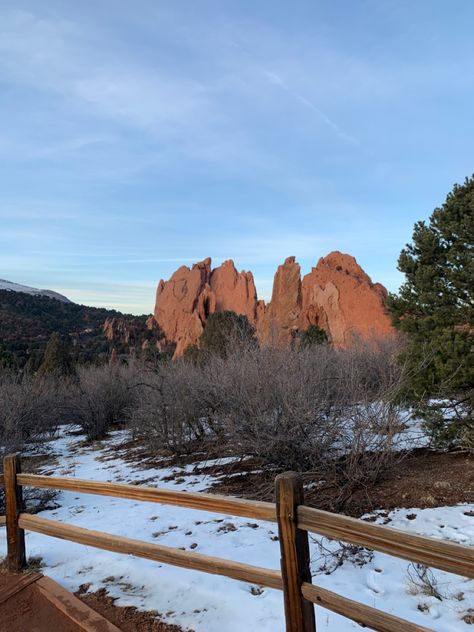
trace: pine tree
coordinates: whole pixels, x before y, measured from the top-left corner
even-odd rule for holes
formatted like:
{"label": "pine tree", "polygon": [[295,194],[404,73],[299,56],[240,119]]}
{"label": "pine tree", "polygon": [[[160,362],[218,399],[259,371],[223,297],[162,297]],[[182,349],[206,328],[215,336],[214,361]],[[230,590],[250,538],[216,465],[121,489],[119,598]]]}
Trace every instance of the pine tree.
{"label": "pine tree", "polygon": [[62,340],[60,334],[56,332],[50,335],[41,364],[38,370],[38,375],[43,377],[46,376],[70,376],[74,374],[74,369],[66,343]]}
{"label": "pine tree", "polygon": [[325,330],[321,328],[316,325],[311,325],[305,330],[301,331],[297,333],[300,343],[301,347],[310,347],[316,345],[323,345],[329,343],[328,336]]}
{"label": "pine tree", "polygon": [[224,358],[230,350],[257,345],[254,328],[249,322],[246,316],[242,315],[238,315],[232,311],[224,311],[222,312],[215,312],[208,317],[204,331],[200,339],[200,347],[203,351],[219,355]]}
{"label": "pine tree", "polygon": [[455,185],[442,206],[435,209],[427,223],[420,221],[415,224],[412,241],[400,254],[398,267],[406,279],[397,296],[390,296],[389,305],[395,326],[406,333],[409,340],[405,358],[411,369],[412,378],[410,388],[410,396],[421,403],[421,409],[436,439],[445,443],[474,447],[474,189],[474,175],[461,185]]}

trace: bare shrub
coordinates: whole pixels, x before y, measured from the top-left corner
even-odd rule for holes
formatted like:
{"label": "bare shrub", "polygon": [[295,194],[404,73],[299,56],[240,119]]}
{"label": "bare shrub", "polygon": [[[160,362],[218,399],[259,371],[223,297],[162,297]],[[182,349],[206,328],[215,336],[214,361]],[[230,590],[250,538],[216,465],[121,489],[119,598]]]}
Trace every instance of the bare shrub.
{"label": "bare shrub", "polygon": [[312,468],[318,455],[329,449],[338,436],[331,412],[327,405],[331,386],[325,378],[325,366],[329,359],[326,349],[321,349],[321,355],[317,355],[310,350],[292,350],[275,348],[249,350],[244,354],[229,355],[226,362],[211,360],[203,369],[205,382],[214,384],[213,405],[216,410],[214,428],[231,443],[234,449],[262,458],[265,463],[274,465],[279,469],[307,470]]}
{"label": "bare shrub", "polygon": [[[62,421],[61,416],[62,404],[64,400],[64,383],[51,379],[35,379],[30,376],[24,376],[3,372],[0,376],[0,467],[4,455],[22,450],[26,444],[30,444],[50,438],[56,433]],[[25,490],[25,498],[29,511],[46,502],[51,507],[51,502],[56,492]],[[4,490],[0,487],[0,515],[4,513]]]}
{"label": "bare shrub", "polygon": [[68,421],[76,423],[83,429],[88,439],[92,440],[103,438],[113,424],[126,420],[130,410],[136,402],[138,394],[136,384],[138,377],[134,365],[130,367],[114,364],[108,366],[83,368],[79,369],[75,385],[71,388]]}
{"label": "bare shrub", "polygon": [[370,487],[388,472],[403,454],[397,449],[397,438],[402,430],[399,407],[396,403],[397,394],[404,379],[404,370],[395,360],[398,349],[394,342],[353,345],[350,350],[335,350],[327,346],[307,348],[251,348],[228,354],[226,358],[211,357],[201,366],[194,397],[202,404],[197,406],[208,427],[221,443],[238,455],[252,455],[260,458],[264,464],[275,470],[296,470],[310,473],[318,482],[319,490],[330,489],[335,507],[342,508],[356,490]]}
{"label": "bare shrub", "polygon": [[411,594],[422,594],[426,596],[434,597],[440,601],[448,597],[441,592],[436,578],[432,570],[423,564],[415,563],[410,563],[407,568],[408,584],[408,589]]}
{"label": "bare shrub", "polygon": [[404,378],[404,369],[395,359],[399,351],[397,341],[380,341],[365,345],[359,342],[347,350],[336,350],[328,346],[285,348],[248,345],[228,349],[227,354],[208,354],[198,362],[184,359],[163,365],[155,373],[146,372],[141,375],[141,394],[129,414],[134,432],[149,442],[153,448],[179,453],[190,449],[198,439],[218,444],[222,452],[259,458],[268,471],[295,470],[305,472],[316,481],[320,494],[329,489],[333,508],[341,509],[357,490],[368,489],[384,476],[403,454],[396,450],[402,427],[397,395]]}
{"label": "bare shrub", "polygon": [[201,369],[191,362],[177,361],[160,366],[155,372],[144,370],[141,375],[140,384],[140,394],[135,405],[129,412],[133,435],[147,440],[154,450],[180,454],[193,448],[196,440],[204,437],[207,431],[206,418],[206,398],[203,394]]}
{"label": "bare shrub", "polygon": [[10,452],[20,450],[26,442],[37,441],[55,433],[61,421],[61,411],[64,394],[64,384],[54,379],[36,379],[30,376],[25,376],[3,373],[0,377],[0,455]]}
{"label": "bare shrub", "polygon": [[220,453],[256,457],[269,472],[295,470],[307,473],[323,499],[326,493],[333,509],[342,509],[357,490],[369,489],[386,474],[402,455],[396,444],[403,428],[397,397],[405,378],[404,368],[394,360],[399,352],[396,341],[380,341],[365,345],[359,342],[347,350],[337,350],[327,345],[259,348],[254,344],[229,345],[225,354],[206,353],[197,361],[184,359],[162,363],[154,369],[133,361],[129,366],[114,363],[110,366],[81,368],[73,379],[35,379],[26,377],[0,376],[0,442],[8,449],[18,449],[25,442],[53,431],[59,423],[78,423],[90,440],[104,437],[113,424],[130,421],[133,434],[147,442],[153,450],[178,454],[195,449],[197,441],[219,448]]}
{"label": "bare shrub", "polygon": [[361,546],[339,541],[333,541],[323,537],[317,538],[311,535],[310,540],[317,545],[318,549],[319,555],[315,562],[317,566],[317,572],[323,573],[327,575],[331,574],[346,562],[349,562],[356,566],[362,567],[373,560],[374,552]]}

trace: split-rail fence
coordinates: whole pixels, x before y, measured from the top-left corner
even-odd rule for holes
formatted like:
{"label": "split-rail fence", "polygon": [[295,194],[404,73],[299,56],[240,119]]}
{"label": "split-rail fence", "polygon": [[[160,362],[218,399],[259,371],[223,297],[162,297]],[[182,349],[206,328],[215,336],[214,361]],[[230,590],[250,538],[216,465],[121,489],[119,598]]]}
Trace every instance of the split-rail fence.
{"label": "split-rail fence", "polygon": [[[474,548],[409,533],[346,516],[315,509],[305,505],[302,481],[298,474],[290,472],[276,477],[276,503],[256,501],[204,493],[196,493],[113,483],[22,473],[20,456],[10,454],[4,458],[4,471],[0,484],[4,486],[6,513],[4,520],[7,532],[7,567],[16,572],[26,567],[25,530],[106,550],[131,555],[181,567],[219,575],[283,591],[286,632],[316,632],[314,604],[339,614],[371,629],[381,632],[429,632],[430,629],[350,599],[313,584],[310,569],[308,531],[378,551],[404,559],[474,579]],[[69,491],[171,505],[277,523],[281,555],[281,571],[264,568],[87,529],[44,518],[23,512],[23,486]]]}

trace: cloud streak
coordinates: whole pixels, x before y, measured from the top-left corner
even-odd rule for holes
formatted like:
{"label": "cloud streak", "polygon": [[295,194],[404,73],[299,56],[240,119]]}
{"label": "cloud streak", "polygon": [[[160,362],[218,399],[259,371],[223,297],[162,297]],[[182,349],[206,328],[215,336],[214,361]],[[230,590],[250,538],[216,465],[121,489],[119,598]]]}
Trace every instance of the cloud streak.
{"label": "cloud streak", "polygon": [[263,74],[270,84],[276,86],[293,97],[297,101],[317,114],[324,124],[334,132],[336,136],[343,140],[354,144],[358,144],[358,141],[352,136],[343,131],[339,125],[335,122],[320,108],[311,100],[289,86],[287,80],[283,79],[280,75],[274,72],[264,69]]}

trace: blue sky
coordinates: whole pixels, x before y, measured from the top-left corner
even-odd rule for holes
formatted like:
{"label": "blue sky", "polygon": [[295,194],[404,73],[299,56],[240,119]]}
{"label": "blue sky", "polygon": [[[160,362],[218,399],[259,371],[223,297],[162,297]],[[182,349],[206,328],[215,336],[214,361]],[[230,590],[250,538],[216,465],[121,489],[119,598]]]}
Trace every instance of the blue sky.
{"label": "blue sky", "polygon": [[455,183],[474,173],[474,46],[472,34],[474,3],[470,0],[320,0],[297,1],[197,0],[154,0],[0,1],[0,278],[62,291],[75,301],[139,313],[152,311],[156,284],[179,266],[211,256],[215,264],[232,257],[239,269],[252,269],[260,296],[269,299],[274,270],[288,255],[296,255],[304,274],[327,252],[337,249],[354,255],[372,278],[395,291],[402,278],[395,268],[398,254],[411,235],[414,222],[429,215]]}

